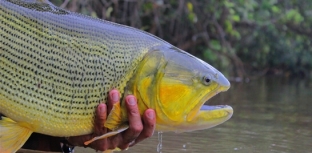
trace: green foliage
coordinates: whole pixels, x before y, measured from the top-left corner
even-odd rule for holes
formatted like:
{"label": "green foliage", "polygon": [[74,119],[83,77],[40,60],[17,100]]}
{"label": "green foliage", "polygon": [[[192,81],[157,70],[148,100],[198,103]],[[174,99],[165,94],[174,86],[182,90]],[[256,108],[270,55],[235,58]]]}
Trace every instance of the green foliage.
{"label": "green foliage", "polygon": [[[264,71],[275,74],[294,75],[304,75],[311,74],[312,66],[312,1],[296,0],[289,0],[285,1],[279,0],[208,0],[204,1],[200,0],[166,0],[149,1],[145,0],[141,1],[120,1],[72,0],[66,5],[68,9],[90,15],[139,28],[156,35],[177,46],[198,56],[216,66],[223,71],[228,71],[228,75],[243,77],[257,74]],[[62,1],[58,0],[53,1],[54,4],[61,5]]]}
{"label": "green foliage", "polygon": [[284,19],[286,22],[295,22],[293,23],[298,24],[304,20],[303,16],[299,13],[300,12],[294,9],[292,9],[288,11],[285,16]]}

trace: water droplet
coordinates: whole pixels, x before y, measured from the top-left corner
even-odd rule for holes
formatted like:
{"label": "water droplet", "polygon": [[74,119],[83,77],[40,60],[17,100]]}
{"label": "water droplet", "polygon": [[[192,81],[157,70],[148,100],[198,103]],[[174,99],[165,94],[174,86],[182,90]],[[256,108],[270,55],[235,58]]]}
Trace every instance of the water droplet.
{"label": "water droplet", "polygon": [[160,131],[158,133],[158,142],[157,149],[157,153],[162,153],[162,133],[164,132]]}

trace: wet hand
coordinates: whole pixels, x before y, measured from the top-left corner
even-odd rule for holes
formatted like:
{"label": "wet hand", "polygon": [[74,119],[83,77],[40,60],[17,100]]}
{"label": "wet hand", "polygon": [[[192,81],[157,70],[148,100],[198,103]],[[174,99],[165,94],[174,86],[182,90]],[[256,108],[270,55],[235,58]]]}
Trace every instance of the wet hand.
{"label": "wet hand", "polygon": [[[126,98],[126,106],[128,114],[129,125],[129,129],[119,134],[103,139],[93,142],[86,147],[94,148],[92,149],[103,151],[109,149],[113,149],[117,147],[121,149],[125,149],[147,138],[152,136],[155,128],[156,119],[155,118],[155,114],[154,110],[150,109],[145,110],[142,119],[138,109],[137,102],[136,98],[132,95],[128,95]],[[120,93],[116,90],[112,90],[109,94],[109,99],[107,105],[103,104],[100,104],[97,109],[94,127],[94,133],[92,134],[80,136],[69,137],[68,140],[69,143],[76,146],[83,146],[84,142],[89,140],[96,136],[102,135],[110,131],[103,126],[106,120],[107,116],[111,110],[113,105],[120,100]]]}

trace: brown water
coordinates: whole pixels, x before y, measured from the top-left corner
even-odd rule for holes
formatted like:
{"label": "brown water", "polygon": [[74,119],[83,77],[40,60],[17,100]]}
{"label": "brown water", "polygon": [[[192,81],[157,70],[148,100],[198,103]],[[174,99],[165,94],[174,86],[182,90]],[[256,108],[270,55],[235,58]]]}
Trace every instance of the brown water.
{"label": "brown water", "polygon": [[[225,93],[220,94],[209,101],[209,104],[227,104],[232,106],[234,110],[234,115],[230,120],[221,125],[210,129],[188,133],[164,133],[162,141],[162,153],[179,153],[183,152],[192,153],[201,153],[205,152],[214,153],[230,153],[234,152],[243,153],[312,153],[312,82],[306,80],[275,78],[262,78],[264,79],[253,80],[248,83],[232,83],[231,89]],[[128,153],[157,153],[157,147],[158,141],[157,132],[155,132],[153,137],[123,152]],[[75,152],[93,152],[95,151],[79,149]]]}

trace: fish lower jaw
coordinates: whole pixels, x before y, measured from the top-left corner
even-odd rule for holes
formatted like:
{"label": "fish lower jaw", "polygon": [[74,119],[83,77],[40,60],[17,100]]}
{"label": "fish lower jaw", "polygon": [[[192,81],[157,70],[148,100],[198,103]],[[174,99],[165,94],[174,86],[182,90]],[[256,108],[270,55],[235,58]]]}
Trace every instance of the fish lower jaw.
{"label": "fish lower jaw", "polygon": [[230,113],[233,113],[233,110],[231,106],[227,105],[213,105],[215,106],[207,105],[201,105],[203,106],[199,109],[202,111],[207,111],[211,110],[224,109]]}
{"label": "fish lower jaw", "polygon": [[204,113],[210,117],[206,117],[209,118],[223,118],[227,119],[231,118],[231,117],[233,114],[233,108],[231,106],[227,105],[216,105],[212,106],[208,105],[202,105],[202,106],[199,112],[202,113]]}

